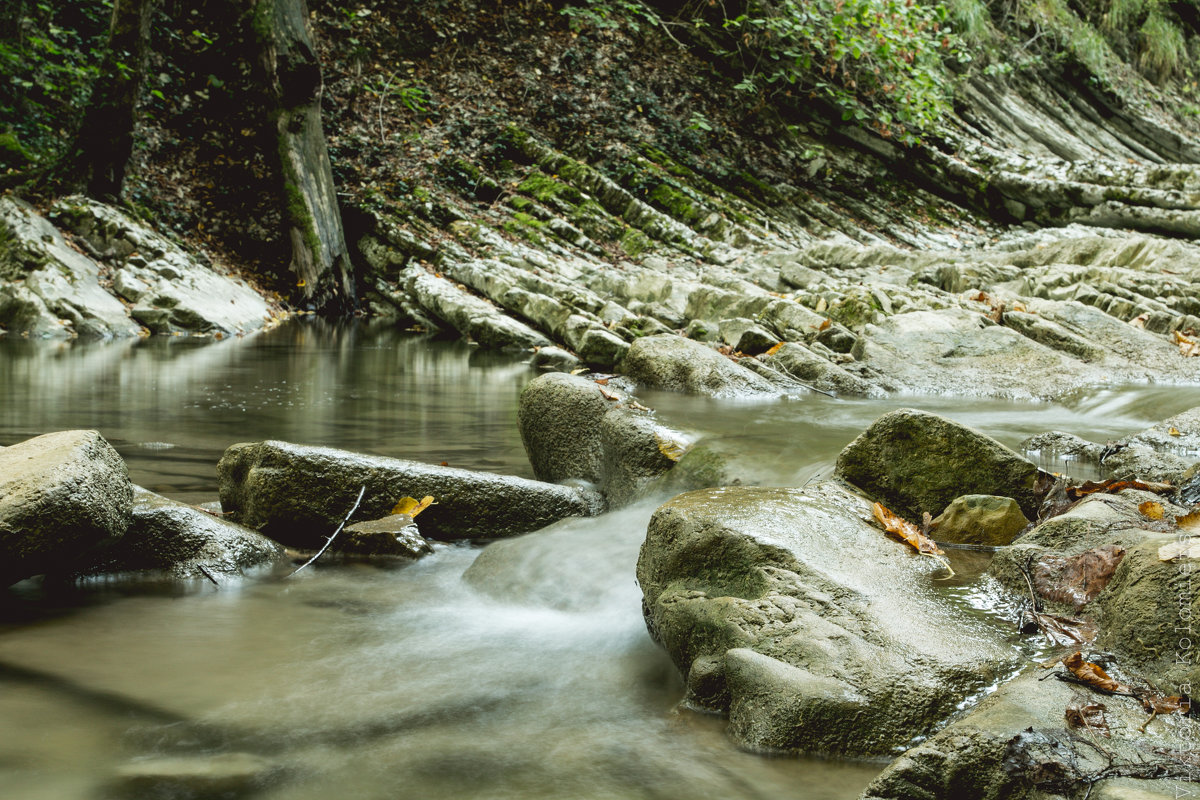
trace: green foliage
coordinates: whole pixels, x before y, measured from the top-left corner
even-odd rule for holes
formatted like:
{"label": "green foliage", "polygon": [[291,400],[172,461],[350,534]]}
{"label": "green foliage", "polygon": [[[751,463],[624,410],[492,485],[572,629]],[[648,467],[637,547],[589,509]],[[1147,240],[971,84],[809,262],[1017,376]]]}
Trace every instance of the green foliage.
{"label": "green foliage", "polygon": [[1142,18],[1146,5],[1146,0],[1111,0],[1108,12],[1104,16],[1103,23],[1105,30],[1116,31],[1126,31],[1132,28]]}
{"label": "green foliage", "polygon": [[825,98],[841,110],[843,119],[869,125],[886,138],[892,136],[909,145],[920,140],[921,135],[934,129],[949,106],[949,77],[944,60],[970,61],[957,34],[953,33],[949,10],[943,4],[912,0],[750,0],[743,15],[725,21],[725,27],[736,36],[737,56],[746,70],[740,87],[748,91],[781,92]]}
{"label": "green foliage", "polygon": [[946,5],[953,28],[964,42],[977,46],[993,42],[998,38],[998,33],[993,25],[988,5],[982,0],[947,0]]}
{"label": "green foliage", "polygon": [[559,12],[568,18],[573,29],[577,30],[587,27],[602,29],[615,29],[623,27],[638,33],[643,23],[659,24],[659,19],[654,12],[636,0],[582,0],[582,5],[567,5]]}
{"label": "green foliage", "polygon": [[1166,18],[1157,6],[1149,14],[1140,31],[1141,45],[1139,59],[1139,67],[1149,75],[1161,81],[1183,74],[1188,58],[1187,47],[1182,30]]}
{"label": "green foliage", "polygon": [[14,27],[18,34],[12,38],[0,38],[0,124],[14,132],[29,154],[39,159],[53,156],[70,137],[73,127],[88,97],[101,60],[111,3],[103,0],[68,0],[56,2],[42,0],[25,7],[26,14]]}

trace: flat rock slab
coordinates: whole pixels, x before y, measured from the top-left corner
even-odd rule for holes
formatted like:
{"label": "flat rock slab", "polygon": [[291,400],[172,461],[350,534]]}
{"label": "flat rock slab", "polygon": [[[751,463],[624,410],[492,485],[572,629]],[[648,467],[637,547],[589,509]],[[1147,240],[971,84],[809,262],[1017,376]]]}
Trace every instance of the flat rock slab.
{"label": "flat rock slab", "polygon": [[1035,490],[1038,474],[1036,465],[988,436],[944,417],[913,409],[899,409],[882,416],[842,451],[837,460],[837,473],[876,498],[891,510],[911,520],[920,520],[923,512],[938,514],[955,498],[964,494],[996,495],[1015,499],[1026,517],[1036,518],[1040,499]]}
{"label": "flat rock slab", "polygon": [[423,536],[436,539],[500,538],[535,530],[566,517],[595,515],[602,508],[598,494],[522,478],[429,465],[411,461],[273,441],[235,444],[226,451],[218,465],[221,505],[241,522],[283,543],[298,547],[319,547],[349,513],[361,488],[365,486],[364,498],[350,521],[372,520],[387,515],[402,497],[434,496],[436,503],[420,514],[420,526]]}
{"label": "flat rock slab", "polygon": [[92,546],[124,534],[131,521],[132,489],[124,461],[97,431],[58,431],[0,449],[0,587],[48,571],[69,571]]}
{"label": "flat rock slab", "polygon": [[685,677],[690,705],[729,713],[731,735],[743,745],[760,748],[852,755],[879,755],[926,733],[951,714],[964,698],[990,683],[1013,662],[1013,654],[1002,644],[1003,633],[938,595],[930,581],[943,565],[894,541],[870,522],[870,503],[834,483],[824,482],[803,490],[729,487],[686,493],[659,507],[649,525],[637,568],[648,626]]}
{"label": "flat rock slab", "polygon": [[751,395],[778,394],[779,390],[766,379],[746,369],[704,344],[671,334],[639,338],[633,342],[620,367],[621,372],[640,384],[648,387],[716,397],[735,397]]}

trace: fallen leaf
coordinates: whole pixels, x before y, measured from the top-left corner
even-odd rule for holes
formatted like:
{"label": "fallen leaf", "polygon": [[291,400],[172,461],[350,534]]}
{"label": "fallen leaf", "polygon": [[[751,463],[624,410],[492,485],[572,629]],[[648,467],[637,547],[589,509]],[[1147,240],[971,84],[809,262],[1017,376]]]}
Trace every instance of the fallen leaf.
{"label": "fallen leaf", "polygon": [[942,550],[914,524],[898,516],[877,502],[873,506],[873,513],[875,518],[887,532],[914,547],[918,552],[930,554],[943,554]]}
{"label": "fallen leaf", "polygon": [[1166,696],[1154,694],[1145,694],[1141,698],[1145,711],[1160,714],[1179,713],[1185,715],[1189,714],[1191,710],[1190,698],[1186,696]]}
{"label": "fallen leaf", "polygon": [[1184,357],[1200,356],[1200,342],[1186,336],[1178,331],[1173,332],[1173,340]]}
{"label": "fallen leaf", "polygon": [[1171,436],[1175,436],[1177,437],[1182,435],[1180,431],[1175,427],[1171,426],[1169,429],[1168,434]]}
{"label": "fallen leaf", "polygon": [[578,375],[586,373],[590,371],[588,368],[584,367],[585,368],[578,368],[570,372],[571,375]]}
{"label": "fallen leaf", "polygon": [[1178,528],[1185,529],[1200,528],[1200,507],[1199,505],[1186,514],[1175,517],[1175,523]]}
{"label": "fallen leaf", "polygon": [[1146,501],[1138,505],[1139,512],[1144,516],[1152,520],[1162,520],[1164,517],[1164,509],[1161,503],[1153,501]]}
{"label": "fallen leaf", "polygon": [[1144,329],[1149,315],[1145,313],[1143,313],[1129,320],[1129,324],[1135,328]]}
{"label": "fallen leaf", "polygon": [[1129,693],[1129,687],[1113,679],[1098,665],[1084,660],[1080,651],[1076,652],[1063,658],[1062,663],[1072,674],[1079,681],[1093,688],[1109,693]]}
{"label": "fallen leaf", "polygon": [[832,326],[832,322],[830,318],[825,318],[822,323],[818,326],[817,330],[820,332],[828,329]]}
{"label": "fallen leaf", "polygon": [[1077,728],[1082,728],[1099,731],[1105,735],[1110,735],[1108,723],[1105,716],[1106,706],[1100,703],[1086,703],[1079,699],[1075,699],[1066,707],[1065,716],[1068,727]]}
{"label": "fallen leaf", "polygon": [[610,380],[609,378],[605,378],[601,379],[595,379],[594,382],[599,385],[603,386],[607,386]]}
{"label": "fallen leaf", "polygon": [[778,342],[765,352],[764,355],[769,356],[773,356],[784,346],[785,342]]}
{"label": "fallen leaf", "polygon": [[1180,558],[1189,559],[1200,558],[1200,537],[1192,537],[1161,546],[1158,551],[1159,560],[1165,562],[1172,561]]}
{"label": "fallen leaf", "polygon": [[[1021,629],[1023,633],[1033,633],[1040,630],[1052,647],[1064,647],[1087,644],[1095,638],[1097,631],[1088,621],[1064,616],[1026,611],[1026,620]],[[1046,669],[1058,664],[1061,659],[1055,659],[1042,665]]]}
{"label": "fallen leaf", "polygon": [[690,449],[688,443],[671,438],[656,431],[655,438],[659,452],[672,461],[678,462],[683,456]]}
{"label": "fallen leaf", "polygon": [[1110,580],[1117,567],[1125,556],[1125,549],[1117,544],[1089,549],[1071,558],[1053,555],[1042,557],[1034,567],[1032,581],[1036,593],[1047,600],[1068,604],[1077,610],[1096,598]]}
{"label": "fallen leaf", "polygon": [[602,386],[598,386],[601,393],[607,400],[612,401],[618,401],[621,399],[619,395],[607,389]]}
{"label": "fallen leaf", "polygon": [[436,502],[432,496],[425,496],[419,502],[414,498],[406,496],[401,499],[392,509],[391,514],[395,515],[400,514],[415,518],[423,511]]}

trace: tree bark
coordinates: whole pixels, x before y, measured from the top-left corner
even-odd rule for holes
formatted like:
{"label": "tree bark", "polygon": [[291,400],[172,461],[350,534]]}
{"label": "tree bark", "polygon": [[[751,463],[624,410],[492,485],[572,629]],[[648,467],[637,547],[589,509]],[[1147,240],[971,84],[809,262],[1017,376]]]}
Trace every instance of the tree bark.
{"label": "tree bark", "polygon": [[137,103],[144,80],[150,21],[156,0],[114,0],[107,47],[87,110],[67,160],[73,179],[85,187],[88,194],[99,199],[117,198],[121,194],[128,162],[132,152]]}
{"label": "tree bark", "polygon": [[268,100],[268,125],[275,143],[281,177],[285,224],[292,249],[291,268],[303,298],[320,311],[348,311],[355,303],[353,271],[347,247],[320,115],[320,105],[323,82],[308,23],[306,0],[255,0],[252,17],[255,37],[260,48],[259,65]]}

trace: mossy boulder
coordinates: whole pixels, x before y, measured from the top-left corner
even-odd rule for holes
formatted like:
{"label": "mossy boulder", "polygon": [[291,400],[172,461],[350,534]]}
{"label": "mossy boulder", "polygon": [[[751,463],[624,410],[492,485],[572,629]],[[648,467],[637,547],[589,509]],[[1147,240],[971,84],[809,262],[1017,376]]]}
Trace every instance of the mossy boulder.
{"label": "mossy boulder", "polygon": [[942,565],[886,537],[869,519],[869,503],[830,481],[801,490],[727,487],[681,494],[658,509],[650,523],[636,569],[648,627],[684,675],[689,705],[730,714],[730,732],[739,743],[750,747],[849,755],[879,755],[930,731],[970,694],[993,681],[1012,661],[999,631],[935,594],[929,579]]}
{"label": "mossy boulder", "polygon": [[935,527],[934,537],[939,541],[952,543],[991,546],[1009,545],[1030,523],[1012,497],[973,494],[957,497],[933,520]]}
{"label": "mossy boulder", "polygon": [[554,482],[576,479],[599,485],[602,477],[602,445],[600,429],[601,420],[610,410],[612,403],[604,397],[598,384],[587,378],[559,373],[549,373],[536,378],[521,392],[518,408],[518,419],[522,440],[536,476],[539,480]]}
{"label": "mossy boulder", "polygon": [[955,498],[963,494],[987,494],[1013,498],[1027,517],[1035,518],[1041,500],[1036,488],[1038,470],[1034,464],[985,434],[941,416],[913,409],[899,409],[882,416],[840,453],[837,462],[838,474],[865,491],[896,513],[918,521],[924,512],[935,513],[943,509]]}

